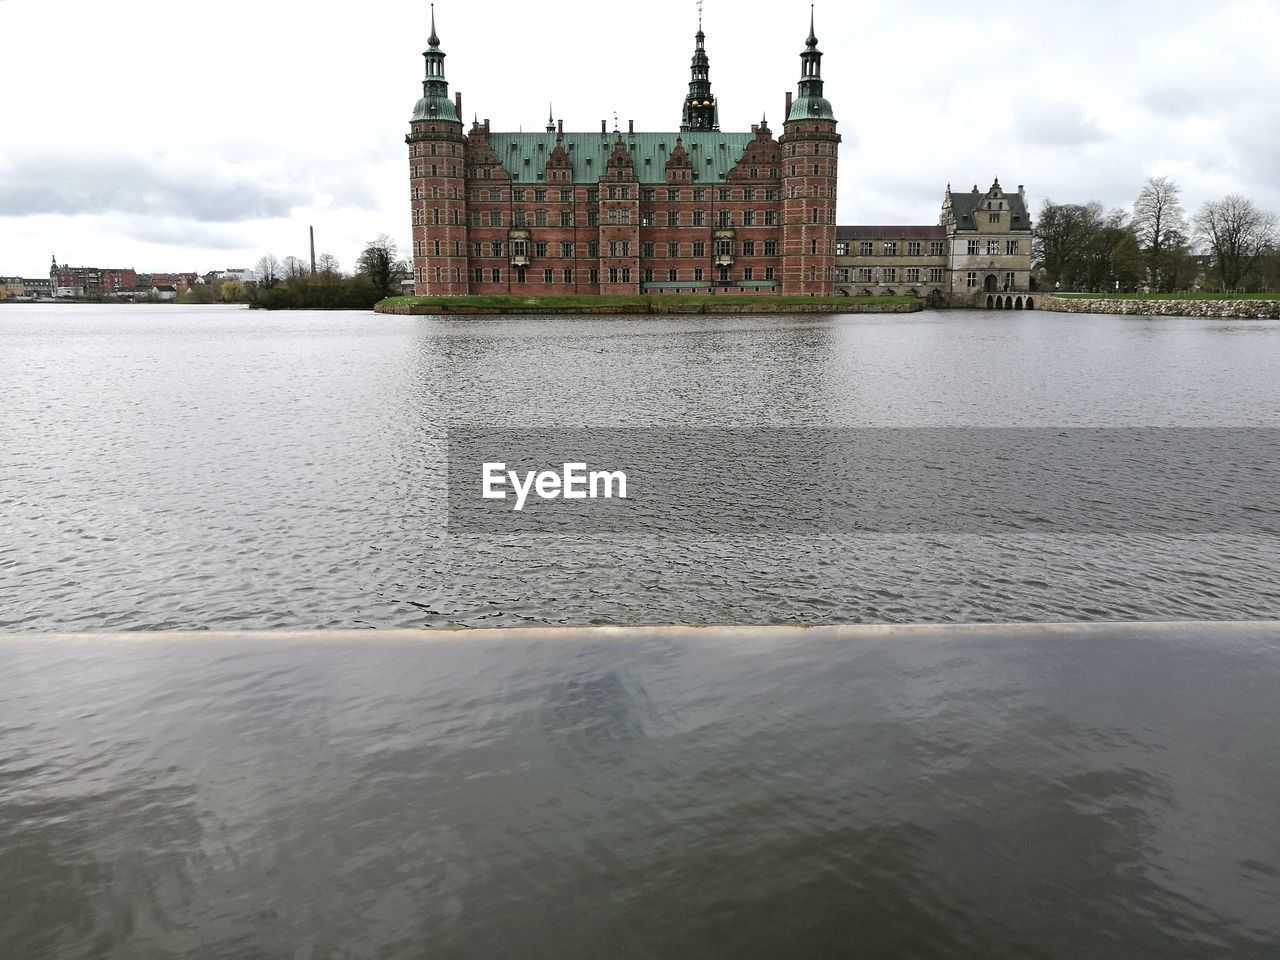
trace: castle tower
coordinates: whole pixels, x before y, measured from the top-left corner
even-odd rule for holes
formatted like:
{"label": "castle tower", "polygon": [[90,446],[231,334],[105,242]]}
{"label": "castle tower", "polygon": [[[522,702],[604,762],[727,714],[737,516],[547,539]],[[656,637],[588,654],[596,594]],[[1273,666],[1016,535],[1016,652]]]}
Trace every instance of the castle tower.
{"label": "castle tower", "polygon": [[467,248],[467,219],[464,160],[465,152],[460,99],[450,100],[444,68],[445,53],[440,49],[432,4],[431,31],[424,57],[427,65],[422,97],[416,104],[406,142],[409,148],[413,242],[412,260],[415,292],[420,295],[464,295],[469,292]]}
{"label": "castle tower", "polygon": [[681,131],[719,131],[718,104],[712,94],[709,76],[709,61],[705,48],[705,34],[702,28],[701,2],[699,5],[699,24],[695,39],[695,51],[692,59],[689,91],[683,107]]}
{"label": "castle tower", "polygon": [[783,149],[783,259],[782,294],[833,296],[835,275],[836,195],[839,137],[831,105],[824,95],[821,74],[821,53],[818,49],[811,7],[811,26],[805,50],[801,55],[802,69],[797,98],[792,102],[789,94],[784,136],[779,141]]}

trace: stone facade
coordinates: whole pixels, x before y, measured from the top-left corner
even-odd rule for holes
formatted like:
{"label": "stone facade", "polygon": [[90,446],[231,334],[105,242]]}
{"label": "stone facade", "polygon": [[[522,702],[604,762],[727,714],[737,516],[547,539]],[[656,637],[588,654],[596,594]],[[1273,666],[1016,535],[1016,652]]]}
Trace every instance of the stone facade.
{"label": "stone facade", "polygon": [[858,226],[837,228],[835,263],[837,290],[850,295],[916,295],[936,304],[997,308],[1025,306],[1031,287],[1031,225],[1023,186],[1014,195],[1004,192],[997,179],[988,190],[955,194],[947,187],[937,226]]}
{"label": "stone facade", "polygon": [[450,100],[433,16],[422,99],[416,105],[408,138],[414,290],[419,295],[509,294],[764,293],[823,295],[834,294],[838,149],[840,140],[830,103],[822,96],[821,57],[812,25],[803,54],[798,97],[788,97],[782,137],[776,139],[766,119],[746,133],[720,132],[701,27],[698,32],[690,91],[679,132],[655,133],[601,129],[599,133],[568,132],[550,117],[542,133],[500,133],[478,120],[464,133],[460,95]]}

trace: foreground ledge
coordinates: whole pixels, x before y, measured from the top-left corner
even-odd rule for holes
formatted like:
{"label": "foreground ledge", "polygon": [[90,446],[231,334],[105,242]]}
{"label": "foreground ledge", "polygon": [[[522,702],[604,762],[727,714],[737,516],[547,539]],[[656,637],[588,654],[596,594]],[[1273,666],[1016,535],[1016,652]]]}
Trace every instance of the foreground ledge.
{"label": "foreground ledge", "polygon": [[709,626],[671,625],[475,628],[455,627],[414,629],[195,631],[88,633],[0,633],[0,644],[63,642],[207,642],[247,641],[267,643],[413,643],[451,641],[492,642],[639,640],[706,641],[859,641],[972,639],[1013,640],[1063,639],[1113,640],[1133,637],[1183,639],[1243,638],[1280,640],[1280,620],[1216,621],[900,624]]}

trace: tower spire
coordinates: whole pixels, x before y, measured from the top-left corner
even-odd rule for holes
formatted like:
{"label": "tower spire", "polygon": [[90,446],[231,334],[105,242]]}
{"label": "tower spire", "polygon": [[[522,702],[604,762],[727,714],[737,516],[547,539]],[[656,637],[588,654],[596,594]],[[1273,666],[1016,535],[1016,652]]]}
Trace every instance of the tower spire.
{"label": "tower spire", "polygon": [[703,0],[698,0],[698,29],[695,35],[695,49],[691,64],[691,79],[682,114],[681,131],[700,130],[719,131],[718,102],[712,94],[709,76],[709,60],[705,47],[705,34],[703,30]]}
{"label": "tower spire", "polygon": [[815,4],[811,2],[811,21],[810,32],[806,42],[806,45],[811,48],[816,47],[817,41],[815,30],[814,10]]}
{"label": "tower spire", "polygon": [[425,61],[425,78],[423,82],[423,95],[415,107],[413,120],[442,120],[460,122],[456,105],[449,97],[448,84],[445,77],[444,62],[446,54],[440,49],[440,39],[437,34],[433,2],[430,6],[430,22],[431,28],[428,40],[428,48],[423,54]]}

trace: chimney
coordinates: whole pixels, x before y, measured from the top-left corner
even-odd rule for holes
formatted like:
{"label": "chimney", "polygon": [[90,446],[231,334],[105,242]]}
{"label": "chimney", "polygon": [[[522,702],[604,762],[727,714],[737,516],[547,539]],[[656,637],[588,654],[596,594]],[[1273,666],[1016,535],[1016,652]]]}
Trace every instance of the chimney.
{"label": "chimney", "polygon": [[563,135],[563,121],[562,119],[557,122],[557,132],[559,135]]}
{"label": "chimney", "polygon": [[601,131],[603,135],[607,135],[607,121],[604,119],[602,119],[601,124]]}
{"label": "chimney", "polygon": [[455,91],[455,101],[456,113],[459,121],[462,121],[462,95],[460,91]]}
{"label": "chimney", "polygon": [[789,118],[792,104],[792,92],[787,90],[785,101],[784,121]]}
{"label": "chimney", "polygon": [[629,134],[634,135],[634,120],[629,120]]}

